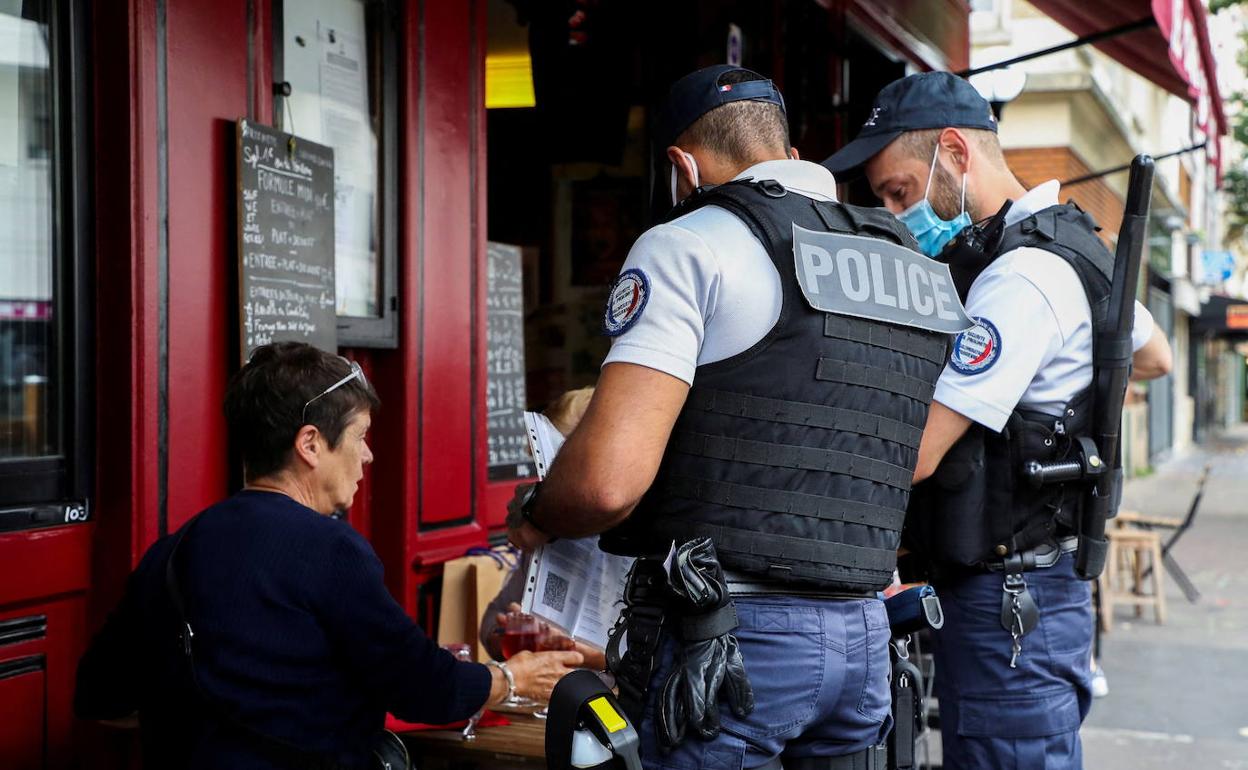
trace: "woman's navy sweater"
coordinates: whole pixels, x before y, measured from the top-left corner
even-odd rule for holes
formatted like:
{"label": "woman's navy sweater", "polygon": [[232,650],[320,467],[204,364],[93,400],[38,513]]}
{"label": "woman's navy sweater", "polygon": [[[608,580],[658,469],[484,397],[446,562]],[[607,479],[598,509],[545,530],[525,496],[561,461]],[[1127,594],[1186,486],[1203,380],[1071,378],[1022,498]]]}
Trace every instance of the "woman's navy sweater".
{"label": "woman's navy sweater", "polygon": [[147,768],[275,768],[289,765],[281,751],[229,724],[234,719],[264,734],[351,766],[363,766],[388,710],[404,720],[440,723],[467,718],[487,701],[491,678],[485,666],[458,662],[423,633],[385,589],[381,564],[368,542],[346,523],[321,515],[282,494],[247,490],[201,512],[176,554],[176,572],[193,630],[194,673],[204,700],[186,674],[178,617],[166,587],[165,566],[177,532],[152,545],[129,580],[124,597],[79,664],[75,707],[81,718],[107,719],[140,712]]}

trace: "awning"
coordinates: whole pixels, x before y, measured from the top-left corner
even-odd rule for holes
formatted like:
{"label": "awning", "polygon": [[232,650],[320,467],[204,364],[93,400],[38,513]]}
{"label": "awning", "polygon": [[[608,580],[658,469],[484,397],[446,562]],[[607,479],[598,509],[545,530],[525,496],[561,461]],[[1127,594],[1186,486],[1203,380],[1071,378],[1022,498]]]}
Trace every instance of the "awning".
{"label": "awning", "polygon": [[1200,314],[1192,319],[1191,323],[1193,331],[1210,333],[1216,336],[1248,339],[1248,301],[1213,294],[1202,307]]}
{"label": "awning", "polygon": [[[1032,0],[1033,5],[1080,37],[1145,19],[1151,15],[1156,20],[1156,26],[1093,43],[1104,53],[1163,88],[1192,102],[1196,115],[1196,125],[1210,141],[1207,149],[1208,157],[1220,176],[1220,157],[1218,137],[1226,134],[1226,120],[1216,78],[1216,68],[1208,35],[1206,11],[1199,0]],[[1168,57],[1158,56],[1161,45],[1167,48]]]}

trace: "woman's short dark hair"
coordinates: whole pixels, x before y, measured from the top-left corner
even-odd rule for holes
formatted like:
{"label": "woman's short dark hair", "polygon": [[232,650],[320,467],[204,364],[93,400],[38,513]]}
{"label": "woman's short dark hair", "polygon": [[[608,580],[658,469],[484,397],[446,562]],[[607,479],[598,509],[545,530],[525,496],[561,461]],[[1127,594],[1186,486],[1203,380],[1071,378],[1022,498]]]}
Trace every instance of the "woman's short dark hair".
{"label": "woman's short dark hair", "polygon": [[336,448],[347,425],[357,412],[376,410],[381,404],[370,384],[358,377],[327,394],[319,395],[352,372],[352,364],[345,359],[300,342],[279,342],[256,348],[247,363],[229,382],[224,407],[231,445],[241,454],[247,480],[264,477],[280,470],[288,464],[296,435],[305,424],[313,425],[322,433],[331,448]]}

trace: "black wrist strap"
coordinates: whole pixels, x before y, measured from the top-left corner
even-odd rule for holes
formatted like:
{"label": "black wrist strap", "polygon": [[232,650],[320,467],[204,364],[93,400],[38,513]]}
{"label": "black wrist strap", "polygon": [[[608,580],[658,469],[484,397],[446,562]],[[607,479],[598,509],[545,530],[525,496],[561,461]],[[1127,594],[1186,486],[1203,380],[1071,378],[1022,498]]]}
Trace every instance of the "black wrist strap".
{"label": "black wrist strap", "polygon": [[547,529],[537,523],[533,515],[536,508],[541,486],[541,481],[533,485],[532,491],[520,507],[521,516],[523,520],[540,533],[546,536],[551,543],[556,539]]}
{"label": "black wrist strap", "polygon": [[680,625],[682,639],[687,642],[707,641],[730,633],[738,627],[738,618],[734,603],[730,603],[700,615],[687,615],[681,618]]}
{"label": "black wrist strap", "polygon": [[536,522],[530,510],[526,509],[522,510],[523,520],[540,533],[549,537],[551,537],[550,533],[544,528]]}

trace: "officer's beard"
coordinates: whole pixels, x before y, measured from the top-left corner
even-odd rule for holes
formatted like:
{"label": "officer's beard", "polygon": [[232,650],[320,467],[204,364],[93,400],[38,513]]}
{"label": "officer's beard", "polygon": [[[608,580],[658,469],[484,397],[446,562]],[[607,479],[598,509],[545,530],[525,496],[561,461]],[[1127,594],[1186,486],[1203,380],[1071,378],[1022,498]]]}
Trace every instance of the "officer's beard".
{"label": "officer's beard", "polygon": [[[934,171],[929,200],[935,213],[943,220],[951,221],[960,215],[963,209],[963,203],[961,197],[962,184],[961,177],[956,177],[946,171],[938,161]],[[969,190],[965,202],[965,210],[970,213],[972,221],[979,221],[976,214],[977,208]]]}

